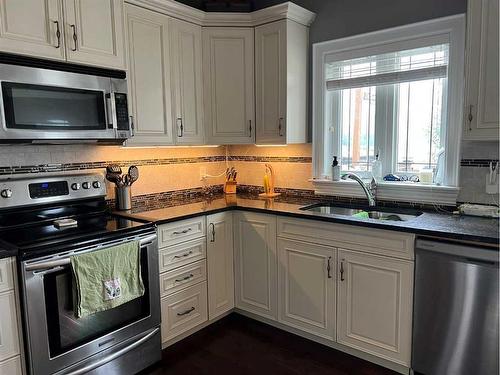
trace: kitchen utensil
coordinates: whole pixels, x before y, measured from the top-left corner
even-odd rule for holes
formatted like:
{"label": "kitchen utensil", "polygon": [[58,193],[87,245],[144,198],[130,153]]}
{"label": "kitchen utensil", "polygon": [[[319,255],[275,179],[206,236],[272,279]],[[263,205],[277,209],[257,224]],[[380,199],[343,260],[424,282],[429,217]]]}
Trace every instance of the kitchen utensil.
{"label": "kitchen utensil", "polygon": [[139,170],[137,166],[130,166],[128,170],[128,176],[130,177],[129,181],[129,185],[131,185],[136,181],[138,180],[139,176]]}

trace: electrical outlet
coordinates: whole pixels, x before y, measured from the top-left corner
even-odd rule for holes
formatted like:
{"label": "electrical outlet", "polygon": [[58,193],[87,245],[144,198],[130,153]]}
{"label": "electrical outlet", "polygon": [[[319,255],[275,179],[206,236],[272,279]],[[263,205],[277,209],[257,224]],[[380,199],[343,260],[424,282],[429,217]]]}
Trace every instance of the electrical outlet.
{"label": "electrical outlet", "polygon": [[499,194],[499,186],[498,181],[498,177],[497,175],[494,183],[490,183],[490,176],[488,173],[486,176],[486,193],[489,194]]}
{"label": "electrical outlet", "polygon": [[202,166],[204,167],[200,167],[200,181],[204,181],[206,177],[207,173],[207,171],[206,167]]}

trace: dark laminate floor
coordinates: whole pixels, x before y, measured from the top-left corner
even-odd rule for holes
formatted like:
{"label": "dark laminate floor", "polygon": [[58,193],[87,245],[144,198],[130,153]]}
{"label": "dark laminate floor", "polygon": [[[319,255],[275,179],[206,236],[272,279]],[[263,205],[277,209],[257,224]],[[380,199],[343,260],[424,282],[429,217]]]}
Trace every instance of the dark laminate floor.
{"label": "dark laminate floor", "polygon": [[392,375],[396,373],[376,365],[266,325],[233,313],[227,317],[163,351],[163,361],[142,373],[149,375],[174,375],[193,374],[200,375],[209,374],[262,375],[266,374],[279,375],[289,374],[296,375],[300,374],[317,375]]}

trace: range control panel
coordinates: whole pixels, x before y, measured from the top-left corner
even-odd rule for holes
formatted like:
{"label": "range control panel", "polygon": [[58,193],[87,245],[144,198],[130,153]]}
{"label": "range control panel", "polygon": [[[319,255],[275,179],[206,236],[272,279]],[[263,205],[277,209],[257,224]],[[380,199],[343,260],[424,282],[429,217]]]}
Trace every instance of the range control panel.
{"label": "range control panel", "polygon": [[103,175],[99,174],[79,174],[77,175],[70,175],[52,176],[32,178],[11,178],[4,180],[0,180],[0,208],[8,208],[24,206],[40,203],[56,203],[71,200],[94,198],[102,197],[106,196],[106,186]]}

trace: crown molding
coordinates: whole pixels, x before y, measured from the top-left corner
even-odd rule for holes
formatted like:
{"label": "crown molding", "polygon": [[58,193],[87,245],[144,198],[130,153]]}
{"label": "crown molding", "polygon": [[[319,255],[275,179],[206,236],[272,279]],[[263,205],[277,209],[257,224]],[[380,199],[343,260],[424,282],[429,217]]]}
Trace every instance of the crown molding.
{"label": "crown molding", "polygon": [[291,2],[287,2],[252,12],[248,13],[232,12],[206,12],[196,9],[173,0],[126,0],[127,3],[151,10],[203,26],[220,27],[253,27],[283,19],[288,19],[309,27],[314,20],[316,15],[312,12]]}

